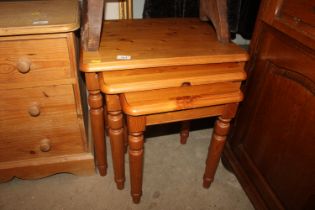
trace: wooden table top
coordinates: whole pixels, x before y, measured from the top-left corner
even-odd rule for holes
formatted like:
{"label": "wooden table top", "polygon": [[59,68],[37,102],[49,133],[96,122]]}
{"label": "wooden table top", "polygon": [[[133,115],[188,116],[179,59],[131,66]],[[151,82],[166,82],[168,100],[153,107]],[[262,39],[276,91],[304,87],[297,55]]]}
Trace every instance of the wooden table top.
{"label": "wooden table top", "polygon": [[114,94],[150,90],[183,86],[183,84],[190,85],[199,85],[226,82],[238,82],[246,79],[246,74],[244,70],[244,63],[235,63],[206,64],[200,65],[178,66],[173,66],[149,68],[136,69],[117,71],[105,71],[100,74],[100,87],[103,92],[107,94]]}
{"label": "wooden table top", "polygon": [[196,18],[182,18],[178,19],[174,18],[163,18],[159,19],[124,20],[108,21],[103,22],[103,32],[101,36],[101,41],[99,51],[81,51],[81,71],[90,72],[119,70],[143,68],[167,66],[205,64],[210,63],[239,62],[249,60],[246,51],[232,43],[224,44],[217,41],[216,34],[212,27]]}
{"label": "wooden table top", "polygon": [[135,116],[157,113],[170,112],[186,109],[190,109],[220,105],[225,104],[242,102],[243,95],[240,89],[240,82],[226,82],[224,83],[218,83],[194,86],[180,87],[145,91],[125,93],[120,95],[121,103],[123,107],[124,113]]}
{"label": "wooden table top", "polygon": [[59,33],[73,31],[80,27],[79,12],[79,6],[77,0],[37,0],[35,1],[0,1],[0,36],[23,35],[28,34]]}

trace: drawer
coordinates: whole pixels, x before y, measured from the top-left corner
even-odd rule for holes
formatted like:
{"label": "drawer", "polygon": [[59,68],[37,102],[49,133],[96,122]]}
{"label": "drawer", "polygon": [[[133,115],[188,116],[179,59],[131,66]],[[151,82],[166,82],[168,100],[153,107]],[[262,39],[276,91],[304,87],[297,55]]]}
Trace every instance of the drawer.
{"label": "drawer", "polygon": [[45,82],[54,80],[70,78],[71,76],[71,66],[68,49],[67,38],[50,38],[52,39],[12,40],[0,41],[0,82],[2,86],[9,85],[20,85],[24,83],[37,83],[42,84],[43,80]]}
{"label": "drawer", "polygon": [[[306,0],[299,0],[298,5],[296,1],[297,0],[284,0],[282,3],[281,8],[280,10],[282,15],[287,15],[292,17],[296,22],[296,23],[303,22],[311,27],[315,27],[315,21],[314,23],[315,15],[315,11],[314,13],[315,7],[315,3],[314,1]],[[290,26],[293,27],[295,26]]]}
{"label": "drawer", "polygon": [[32,88],[5,90],[0,90],[0,162],[19,160],[23,160],[32,158],[56,156],[60,155],[80,153],[85,151],[84,139],[81,135],[80,125],[81,119],[78,119],[72,85],[61,85],[59,86],[53,86]]}

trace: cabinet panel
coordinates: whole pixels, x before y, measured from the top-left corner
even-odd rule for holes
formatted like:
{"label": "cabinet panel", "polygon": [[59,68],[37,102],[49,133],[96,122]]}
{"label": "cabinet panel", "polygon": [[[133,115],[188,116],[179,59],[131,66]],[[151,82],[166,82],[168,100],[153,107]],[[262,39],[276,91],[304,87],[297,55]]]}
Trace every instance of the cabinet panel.
{"label": "cabinet panel", "polygon": [[[315,122],[315,98],[313,93],[294,80],[285,76],[288,72],[280,67],[270,64],[266,66],[268,70],[265,80],[264,88],[260,90],[261,94],[260,99],[261,103],[257,104],[257,112],[252,117],[254,118],[249,130],[240,147],[242,147],[242,152],[247,153],[254,166],[260,173],[283,204],[288,209],[299,209],[301,206],[312,205],[307,203],[312,201],[315,190],[314,173],[315,175],[315,159],[314,155],[315,147],[315,132],[314,128]],[[257,187],[262,184],[256,183]]]}

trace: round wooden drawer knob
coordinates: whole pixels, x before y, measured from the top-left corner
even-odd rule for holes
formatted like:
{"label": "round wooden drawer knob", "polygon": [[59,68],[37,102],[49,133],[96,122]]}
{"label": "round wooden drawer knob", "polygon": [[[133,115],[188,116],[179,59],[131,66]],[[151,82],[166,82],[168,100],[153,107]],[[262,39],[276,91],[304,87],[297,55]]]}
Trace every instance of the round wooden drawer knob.
{"label": "round wooden drawer knob", "polygon": [[28,111],[30,115],[30,116],[35,117],[39,116],[40,114],[40,108],[38,104],[34,104],[30,106],[28,110]]}
{"label": "round wooden drawer knob", "polygon": [[44,140],[43,138],[40,142],[40,150],[43,152],[47,152],[51,150],[51,143],[50,139],[46,138]]}
{"label": "round wooden drawer knob", "polygon": [[30,71],[31,67],[31,61],[30,59],[25,57],[20,57],[22,58],[19,58],[16,65],[19,72],[22,73],[26,73]]}

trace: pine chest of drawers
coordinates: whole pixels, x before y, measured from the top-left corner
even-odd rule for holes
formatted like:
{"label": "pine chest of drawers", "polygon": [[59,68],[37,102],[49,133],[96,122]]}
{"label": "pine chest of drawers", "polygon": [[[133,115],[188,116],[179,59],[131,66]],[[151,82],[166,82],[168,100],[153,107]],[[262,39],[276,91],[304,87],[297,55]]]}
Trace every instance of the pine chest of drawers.
{"label": "pine chest of drawers", "polygon": [[[58,5],[55,1],[38,1],[24,2],[6,2],[0,3],[0,181],[6,181],[14,177],[27,179],[32,178],[37,178],[61,172],[68,172],[78,174],[89,174],[94,172],[94,161],[86,135],[85,120],[82,109],[82,100],[85,94],[80,94],[80,85],[77,71],[76,38],[74,31],[79,28],[77,1],[59,1]],[[15,17],[16,21],[12,20],[12,10]],[[20,19],[21,14],[25,17]]]}

